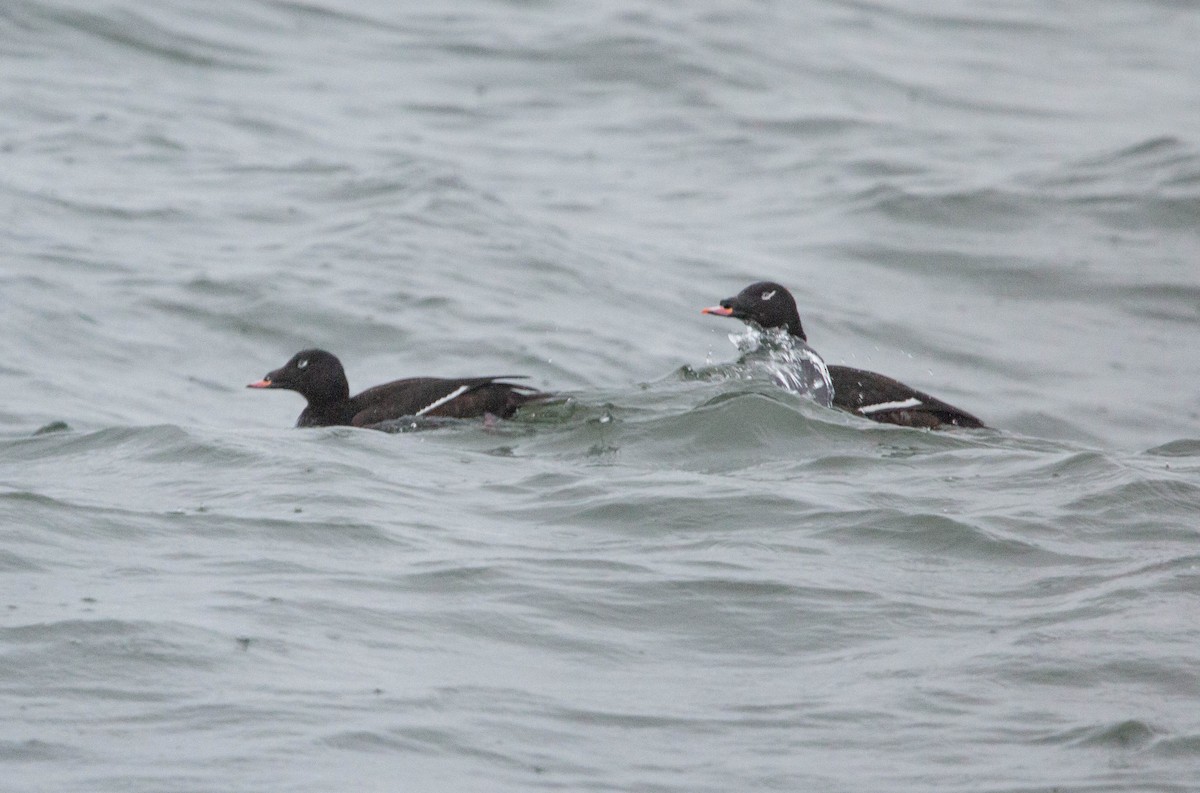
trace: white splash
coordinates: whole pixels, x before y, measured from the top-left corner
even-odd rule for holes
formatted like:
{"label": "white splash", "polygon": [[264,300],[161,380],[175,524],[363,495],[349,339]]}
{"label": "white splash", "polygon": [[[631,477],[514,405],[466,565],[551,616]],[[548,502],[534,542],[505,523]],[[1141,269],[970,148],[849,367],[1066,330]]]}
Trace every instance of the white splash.
{"label": "white splash", "polygon": [[766,375],[787,390],[809,398],[826,407],[832,405],[833,387],[827,366],[818,353],[801,340],[781,329],[767,330],[746,326],[742,332],[729,334],[729,338],[742,355],[739,365],[744,368],[747,376]]}

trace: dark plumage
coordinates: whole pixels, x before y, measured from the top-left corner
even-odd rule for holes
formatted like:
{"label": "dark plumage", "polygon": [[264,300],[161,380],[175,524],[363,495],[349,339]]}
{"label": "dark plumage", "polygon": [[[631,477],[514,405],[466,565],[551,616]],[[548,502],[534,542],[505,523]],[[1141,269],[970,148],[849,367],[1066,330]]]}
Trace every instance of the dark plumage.
{"label": "dark plumage", "polygon": [[249,384],[250,388],[295,390],[309,402],[297,421],[297,427],[310,427],[344,425],[366,427],[404,417],[419,416],[470,418],[490,414],[507,419],[524,403],[547,396],[530,387],[501,381],[499,377],[443,378],[423,377],[397,380],[370,388],[352,397],[342,364],[332,353],[317,349],[300,351],[282,367],[269,373],[260,381]]}
{"label": "dark plumage", "polygon": [[[934,397],[881,374],[844,366],[827,365],[833,388],[833,406],[878,422],[914,427],[936,428],[950,426],[980,428],[985,426],[978,418]],[[787,289],[775,282],[757,282],[745,288],[735,296],[721,301],[719,306],[702,309],[703,313],[732,317],[765,329],[784,328],[792,335],[807,342],[794,299]]]}

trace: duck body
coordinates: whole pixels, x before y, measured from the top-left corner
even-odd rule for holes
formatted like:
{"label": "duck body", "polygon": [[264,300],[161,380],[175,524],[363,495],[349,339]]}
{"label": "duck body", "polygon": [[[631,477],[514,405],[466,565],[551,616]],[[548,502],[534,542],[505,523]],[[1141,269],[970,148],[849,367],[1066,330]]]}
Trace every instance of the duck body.
{"label": "duck body", "polygon": [[834,394],[833,407],[879,422],[911,427],[938,428],[949,427],[984,428],[983,422],[974,416],[956,407],[894,379],[877,373],[840,365],[829,365]]}
{"label": "duck body", "polygon": [[[840,365],[825,365],[822,359],[821,364],[826,367],[832,393],[832,407],[878,422],[911,427],[934,428],[960,427],[967,428],[981,428],[985,426],[980,419],[935,397],[882,374]],[[766,330],[783,329],[810,351],[794,299],[787,289],[775,282],[756,282],[732,297],[721,301],[719,305],[703,309],[703,313],[731,317]]]}
{"label": "duck body", "polygon": [[293,390],[304,396],[308,404],[297,420],[296,427],[345,426],[368,427],[406,417],[474,418],[489,415],[509,419],[522,404],[547,396],[529,386],[506,382],[515,376],[487,376],[460,378],[417,377],[397,380],[372,387],[351,397],[342,364],[332,353],[318,349],[309,349],[298,353],[282,367],[267,374],[262,380],[249,384],[250,388]]}

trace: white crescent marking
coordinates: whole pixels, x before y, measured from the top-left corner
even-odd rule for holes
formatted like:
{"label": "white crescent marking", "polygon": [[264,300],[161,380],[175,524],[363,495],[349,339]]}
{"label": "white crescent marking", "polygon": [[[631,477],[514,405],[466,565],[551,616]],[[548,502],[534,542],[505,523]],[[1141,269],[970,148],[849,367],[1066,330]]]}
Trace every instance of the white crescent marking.
{"label": "white crescent marking", "polygon": [[451,401],[460,395],[471,389],[466,385],[462,385],[452,392],[441,398],[436,400],[424,408],[416,412],[414,416],[421,416]]}
{"label": "white crescent marking", "polygon": [[920,399],[914,398],[910,398],[905,400],[873,404],[858,408],[858,412],[865,414],[874,413],[884,411],[917,407],[923,404]]}
{"label": "white crescent marking", "polygon": [[769,301],[773,298],[777,291],[778,290],[773,290],[769,292],[763,292],[760,298],[764,301]]}

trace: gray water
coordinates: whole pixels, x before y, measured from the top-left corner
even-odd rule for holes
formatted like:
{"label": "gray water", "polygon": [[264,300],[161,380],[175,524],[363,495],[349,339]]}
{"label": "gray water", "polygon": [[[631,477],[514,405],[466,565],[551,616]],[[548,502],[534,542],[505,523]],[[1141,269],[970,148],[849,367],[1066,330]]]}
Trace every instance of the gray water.
{"label": "gray water", "polygon": [[[275,2],[7,0],[0,7],[0,706],[0,789],[15,791],[1200,791],[1200,352],[1200,7],[1188,2],[483,2]],[[994,430],[935,433],[877,425],[832,411],[730,367],[736,324],[698,311],[766,277],[794,290],[812,344],[828,360],[882,371],[980,415]],[[308,345],[338,353],[355,389],[411,375],[523,374],[559,398],[495,426],[476,420],[392,434],[351,429],[294,430],[300,397],[243,388]]]}

